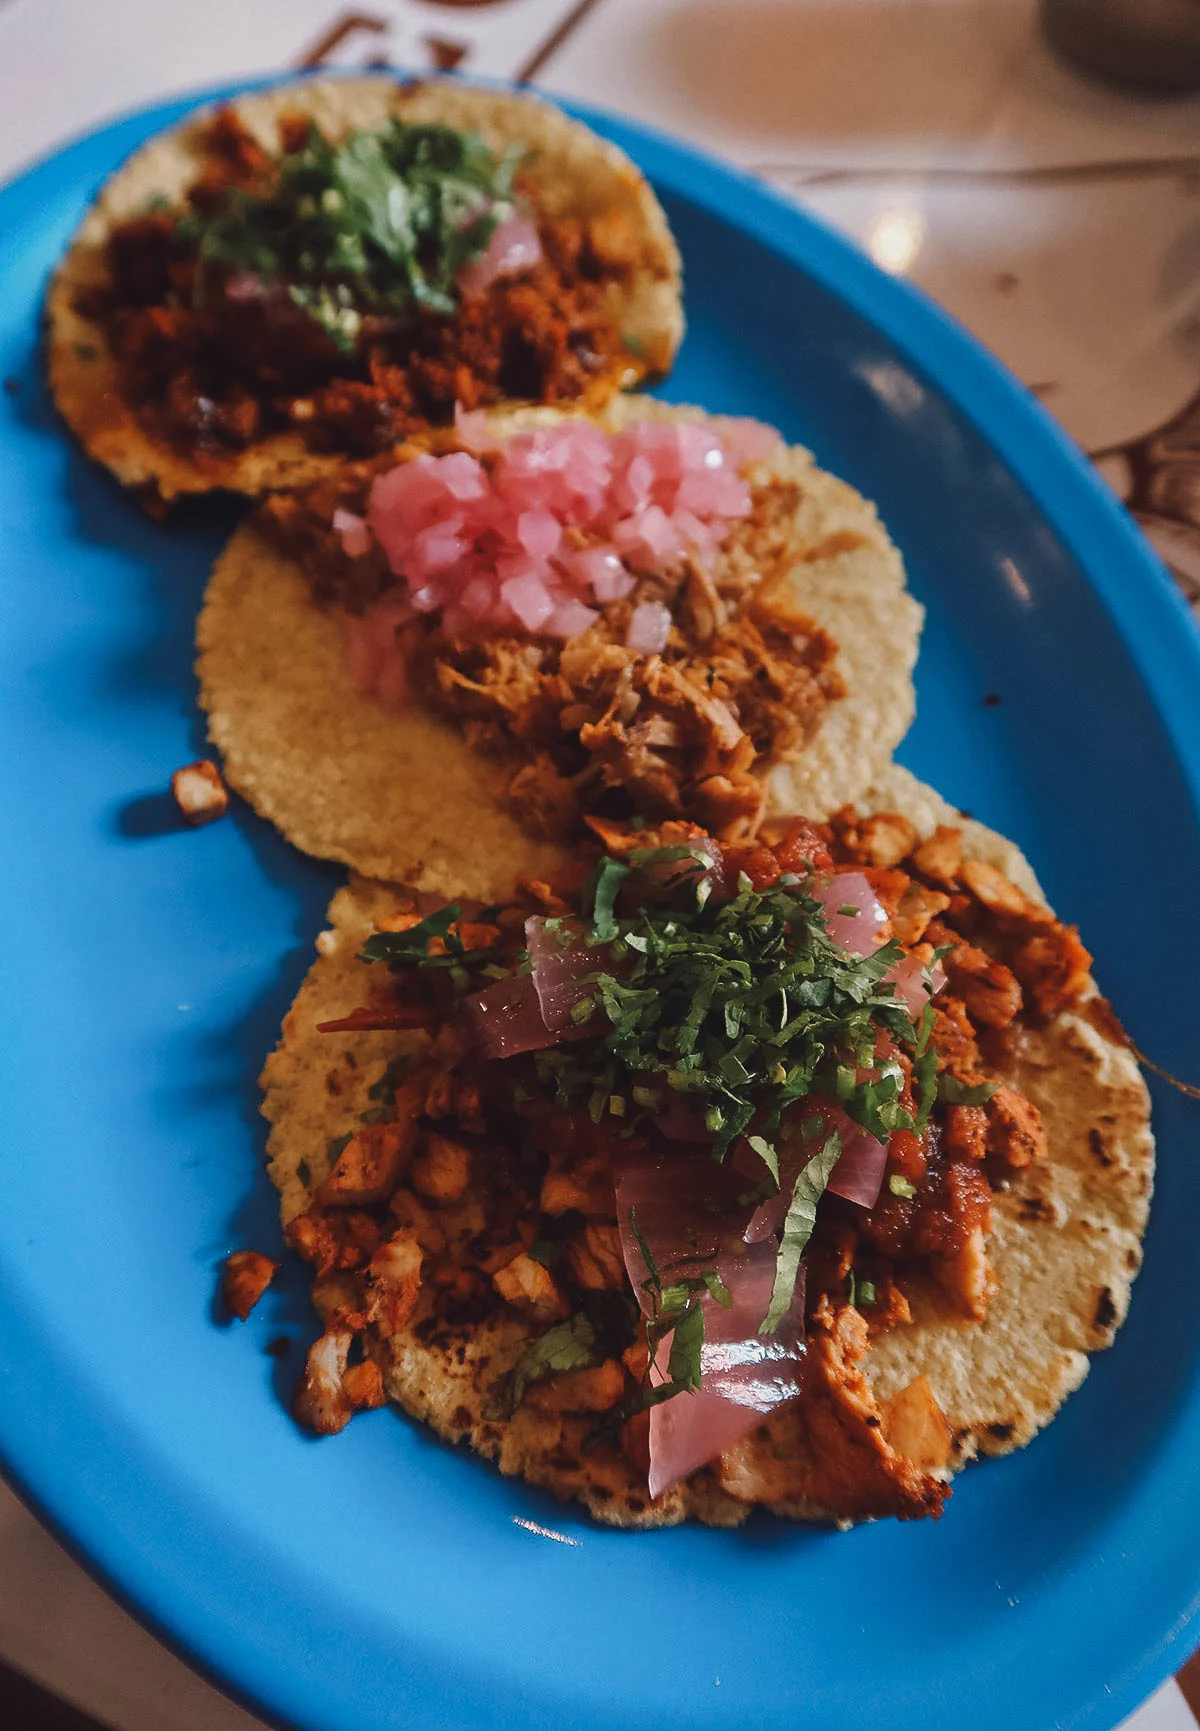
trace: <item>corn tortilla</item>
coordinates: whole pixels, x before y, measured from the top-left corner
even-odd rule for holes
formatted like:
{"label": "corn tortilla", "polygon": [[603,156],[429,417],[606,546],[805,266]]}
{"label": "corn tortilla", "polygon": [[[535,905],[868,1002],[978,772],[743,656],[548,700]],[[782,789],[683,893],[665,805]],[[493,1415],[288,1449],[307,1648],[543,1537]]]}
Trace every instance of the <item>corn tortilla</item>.
{"label": "corn tortilla", "polygon": [[[214,570],[198,627],[198,674],[210,732],[231,783],[303,851],[346,862],[363,875],[410,884],[433,893],[499,899],[509,894],[518,873],[546,876],[562,856],[553,846],[529,839],[500,800],[501,766],[470,748],[453,725],[415,705],[393,716],[355,693],[346,669],[339,626],[312,603],[300,571],[250,523],[237,530]],[[778,766],[770,774],[769,808],[778,815],[801,811],[820,816],[857,797],[881,771],[912,721],[915,705],[912,675],[924,612],[906,591],[902,561],[871,505],[845,483],[817,468],[807,451],[782,446],[778,456],[752,473],[797,484],[791,590],[799,606],[834,637],[848,695],[827,709],[818,732],[797,762]],[[650,416],[703,416],[634,396],[616,401],[601,419],[610,428]],[[555,410],[525,410],[490,417],[501,433],[554,419]]]}
{"label": "corn tortilla", "polygon": [[[1014,1083],[1042,1110],[1050,1156],[1019,1174],[1009,1190],[995,1195],[988,1253],[1000,1285],[984,1323],[965,1323],[930,1302],[914,1306],[915,1322],[877,1338],[864,1363],[876,1395],[884,1401],[923,1372],[953,1431],[952,1472],[978,1454],[1001,1454],[1028,1442],[1086,1376],[1090,1353],[1109,1344],[1126,1313],[1152,1190],[1154,1157],[1146,1091],[1133,1056],[1087,1020],[1086,1004],[1030,1032]],[[453,1348],[424,1346],[410,1327],[392,1338],[380,1358],[388,1396],[450,1443],[466,1441],[503,1471],[579,1500],[602,1522],[635,1529],[668,1525],[690,1518],[728,1526],[745,1520],[749,1507],[725,1489],[749,1473],[780,1488],[763,1503],[776,1514],[807,1521],[829,1518],[802,1490],[810,1454],[801,1405],[778,1414],[722,1464],[701,1470],[651,1505],[632,1468],[578,1448],[589,1420],[544,1415],[523,1405],[511,1420],[497,1420],[487,1391],[520,1355],[531,1328],[515,1313],[478,1329]],[[405,1035],[319,1035],[314,1026],[362,1001],[368,967],[355,959],[362,940],[378,920],[401,906],[400,891],[354,877],[334,898],[317,955],[262,1074],[271,1176],[281,1195],[284,1221],[305,1210],[328,1168],[327,1139],[355,1129],[372,1083]],[[858,804],[861,811],[901,810],[927,835],[941,822],[962,827],[965,855],[998,866],[1021,888],[1043,900],[1032,871],[1014,844],[959,814],[906,772],[892,766]]]}
{"label": "corn tortilla", "polygon": [[[641,261],[625,285],[612,287],[615,320],[644,364],[630,363],[628,379],[668,371],[683,334],[680,258],[664,214],[644,177],[621,151],[540,99],[434,80],[400,83],[388,76],[306,81],[239,98],[232,104],[241,123],[270,151],[278,148],[278,123],[285,114],[307,113],[332,137],[380,125],[393,115],[412,123],[438,122],[479,133],[498,153],[517,143],[529,149],[541,207],[550,218],[618,210],[630,218],[640,239]],[[344,458],[311,450],[299,433],[287,429],[259,438],[240,451],[188,452],[146,429],[122,391],[120,370],[100,325],[75,309],[76,297],[109,281],[104,247],[114,226],[141,212],[152,197],[176,200],[196,175],[197,160],[192,141],[211,108],[145,144],[107,183],[81,225],[51,286],[47,306],[50,382],[60,412],[92,457],[108,467],[123,485],[155,491],[162,499],[220,488],[251,494],[309,484],[335,471]]]}

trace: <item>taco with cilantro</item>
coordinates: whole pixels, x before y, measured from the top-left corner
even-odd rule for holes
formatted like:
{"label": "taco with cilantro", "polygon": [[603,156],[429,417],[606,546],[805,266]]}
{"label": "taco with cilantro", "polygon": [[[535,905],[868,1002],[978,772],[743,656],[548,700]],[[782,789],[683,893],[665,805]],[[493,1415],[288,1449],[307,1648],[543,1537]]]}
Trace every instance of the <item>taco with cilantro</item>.
{"label": "taco with cilantro", "polygon": [[316,481],[346,459],[387,451],[413,431],[450,421],[457,402],[470,410],[504,401],[595,402],[669,368],[683,332],[678,252],[656,197],[624,153],[540,99],[436,81],[404,83],[376,76],[299,83],[239,98],[150,141],[104,186],[53,282],[48,305],[50,378],[59,408],[90,454],[150,500],[224,487],[249,494]]}
{"label": "taco with cilantro", "polygon": [[1076,931],[1053,916],[1018,850],[894,768],[866,798],[819,824],[797,819],[748,843],[720,844],[693,824],[604,824],[554,885],[527,879],[498,907],[421,906],[395,889],[356,878],[335,897],[317,957],[262,1076],[271,1163],[290,1245],[310,1263],[321,1326],[295,1396],[297,1418],[322,1435],[389,1398],[438,1432],[621,1527],[740,1522],[755,1505],[801,1520],[937,1517],[963,1464],[1024,1445],[1049,1421],[1124,1319],[1154,1176],[1146,1091]]}
{"label": "taco with cilantro", "polygon": [[503,898],[520,872],[548,877],[568,861],[590,818],[693,819],[720,839],[747,839],[770,813],[826,813],[859,794],[883,768],[913,717],[912,675],[923,611],[907,592],[901,559],[869,503],[762,424],[629,396],[592,416],[546,409],[458,415],[454,428],[302,492],[269,499],[233,537],[211,578],[198,628],[200,694],[230,782],[304,850],[435,894]]}

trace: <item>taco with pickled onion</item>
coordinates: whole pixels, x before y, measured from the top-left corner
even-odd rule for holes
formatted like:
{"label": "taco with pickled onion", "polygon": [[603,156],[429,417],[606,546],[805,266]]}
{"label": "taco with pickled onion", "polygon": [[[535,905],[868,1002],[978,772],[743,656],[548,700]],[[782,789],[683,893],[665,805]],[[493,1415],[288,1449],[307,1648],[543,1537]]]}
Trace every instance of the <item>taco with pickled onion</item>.
{"label": "taco with pickled onion", "polygon": [[357,877],[335,897],[317,958],[262,1075],[271,1164],[290,1246],[310,1262],[320,1327],[295,1395],[296,1417],[322,1435],[390,1398],[437,1433],[623,1527],[741,1522],[755,1505],[798,1520],[937,1517],[963,1464],[1027,1444],[1077,1386],[1125,1316],[1152,1187],[1154,1153],[1142,1076],[1094,982],[1079,934],[1053,916],[1020,852],[896,768],[857,804],[819,824],[797,819],[749,843],[722,844],[685,822],[640,830],[605,823],[555,886],[526,879],[501,907],[436,906]]}
{"label": "taco with pickled onion", "polygon": [[213,571],[198,629],[200,695],[230,782],[304,851],[345,861],[362,873],[447,895],[503,898],[520,872],[549,876],[585,833],[588,816],[656,822],[686,816],[722,838],[747,838],[770,813],[826,813],[858,795],[883,768],[914,714],[912,675],[923,611],[907,592],[902,562],[871,505],[763,424],[624,396],[596,416],[537,410],[459,416],[454,430],[379,463],[359,465],[306,492],[269,499],[236,534]]}
{"label": "taco with pickled onion", "polygon": [[300,82],[237,98],[151,140],[105,184],[53,281],[48,302],[49,376],[60,411],[90,453],[126,484],[160,500],[221,487],[251,494],[313,482],[346,459],[386,451],[417,428],[449,422],[457,401],[472,409],[504,401],[595,402],[669,368],[683,333],[679,255],[662,210],[644,178],[621,151],[540,99],[443,81],[406,82],[375,76]]}

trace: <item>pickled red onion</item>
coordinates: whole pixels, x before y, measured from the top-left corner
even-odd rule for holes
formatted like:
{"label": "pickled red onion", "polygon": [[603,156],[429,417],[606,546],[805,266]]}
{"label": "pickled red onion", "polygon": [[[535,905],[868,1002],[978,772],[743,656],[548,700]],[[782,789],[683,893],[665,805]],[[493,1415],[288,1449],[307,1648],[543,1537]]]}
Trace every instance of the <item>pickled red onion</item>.
{"label": "pickled red onion", "polygon": [[660,654],[667,644],[672,624],[670,610],[659,602],[644,602],[634,607],[626,637],[627,647],[647,656]]}
{"label": "pickled red onion", "polygon": [[[446,630],[457,632],[481,626],[569,638],[589,629],[600,607],[626,597],[640,576],[663,573],[685,556],[708,563],[728,535],[730,522],[750,509],[750,492],[732,452],[765,449],[766,428],[748,437],[740,423],[729,423],[730,449],[712,425],[695,421],[640,421],[611,434],[581,416],[516,434],[501,445],[489,434],[486,416],[456,410],[456,429],[464,449],[437,457],[424,454],[374,479],[365,521],[342,511],[335,522],[347,552],[361,548],[368,529],[418,613],[442,613]],[[671,617],[661,603],[649,603],[630,630],[630,645],[664,644]],[[486,468],[478,458],[495,453]]]}
{"label": "pickled red onion", "polygon": [[543,255],[537,229],[528,218],[514,215],[500,221],[493,230],[486,249],[481,256],[469,262],[458,274],[458,286],[465,294],[476,295],[484,293],[496,280],[521,273],[537,264]]}
{"label": "pickled red onion", "polygon": [[946,984],[946,975],[940,963],[935,963],[928,975],[925,966],[917,955],[909,953],[892,966],[882,978],[906,1004],[910,1016],[915,1023],[919,1021],[927,1004]]}
{"label": "pickled red onion", "polygon": [[[824,907],[827,933],[834,942],[856,956],[867,956],[880,947],[879,930],[886,921],[887,916],[863,872],[840,872],[831,879],[815,883],[808,893]],[[843,908],[852,909],[849,913],[839,912]]]}
{"label": "pickled red onion", "polygon": [[[735,1252],[748,1212],[737,1200],[744,1181],[732,1168],[666,1151],[625,1165],[617,1181],[617,1208],[622,1248],[630,1281],[645,1311],[651,1308],[645,1284],[648,1272],[633,1222],[649,1247],[664,1280],[715,1267],[733,1303],[729,1310],[707,1294],[699,1300],[705,1323],[699,1392],[675,1395],[651,1409],[649,1489],[653,1497],[729,1449],[800,1392],[799,1369],[803,1353],[804,1268],[787,1318],[773,1336],[757,1332],[770,1304],[777,1252],[773,1238]],[[655,1384],[666,1380],[669,1339],[663,1342],[649,1378]]]}
{"label": "pickled red onion", "polygon": [[580,922],[564,919],[552,922],[540,915],[525,920],[525,933],[532,969],[531,975],[545,1026],[556,1040],[579,1038],[595,1030],[595,1014],[576,1018],[576,1007],[591,995],[585,983],[587,977],[610,966],[603,950],[587,945]]}
{"label": "pickled red onion", "polygon": [[333,512],[332,527],[340,536],[344,553],[351,558],[358,558],[369,552],[373,543],[370,531],[364,517],[339,507]]}

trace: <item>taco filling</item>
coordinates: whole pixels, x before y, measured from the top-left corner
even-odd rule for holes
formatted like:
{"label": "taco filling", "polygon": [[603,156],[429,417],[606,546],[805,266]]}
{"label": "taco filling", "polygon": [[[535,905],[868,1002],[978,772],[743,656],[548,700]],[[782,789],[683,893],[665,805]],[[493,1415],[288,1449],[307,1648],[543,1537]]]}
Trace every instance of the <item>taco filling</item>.
{"label": "taco filling", "polygon": [[415,453],[399,465],[361,466],[306,492],[267,500],[260,523],[305,573],[313,598],[342,619],[348,668],[359,693],[396,711],[414,698],[460,725],[471,745],[507,759],[507,800],[530,832],[562,842],[578,836],[584,816],[695,817],[720,838],[753,834],[766,809],[770,768],[797,759],[818,730],[829,705],[845,695],[834,639],[799,606],[791,589],[796,553],[792,531],[802,487],[770,464],[787,449],[772,428],[736,418],[629,418],[612,430],[578,416],[496,437],[485,416],[458,410],[454,450]]}
{"label": "taco filling", "polygon": [[[945,1413],[924,1373],[876,1395],[869,1354],[920,1319],[960,1335],[984,1328],[999,1289],[989,1247],[996,1200],[1048,1159],[1040,1109],[1018,1086],[1024,1044],[1095,996],[1080,938],[993,866],[964,855],[961,831],[944,825],[925,838],[898,812],[863,816],[846,807],[823,826],[797,820],[771,844],[723,845],[693,824],[595,826],[605,845],[557,887],[526,881],[502,908],[403,911],[381,886],[358,887],[358,960],[335,961],[338,931],[319,946],[338,972],[339,1014],[319,1025],[330,1056],[308,1083],[288,1054],[300,1034],[294,1009],[263,1079],[289,1243],[314,1266],[313,1297],[324,1324],[296,1393],[296,1416],[321,1434],[340,1431],[355,1410],[393,1397],[514,1472],[582,1498],[600,1518],[640,1525],[693,1512],[729,1524],[757,1502],[800,1517],[937,1516],[974,1439]],[[366,1110],[328,1143],[321,1122],[350,1098]]]}
{"label": "taco filling", "polygon": [[509,398],[558,403],[632,384],[649,369],[640,344],[616,327],[613,294],[644,268],[643,239],[629,213],[616,207],[580,219],[546,213],[520,147],[494,152],[479,135],[436,122],[406,124],[400,117],[332,139],[301,111],[281,117],[278,152],[271,151],[226,107],[192,137],[196,173],[177,201],[162,199],[114,225],[106,236],[103,278],[80,289],[75,310],[99,327],[120,369],[122,393],[148,431],[189,451],[240,451],[273,433],[290,429],[315,450],[365,454],[387,449],[414,428],[449,421],[457,401],[471,408]]}

